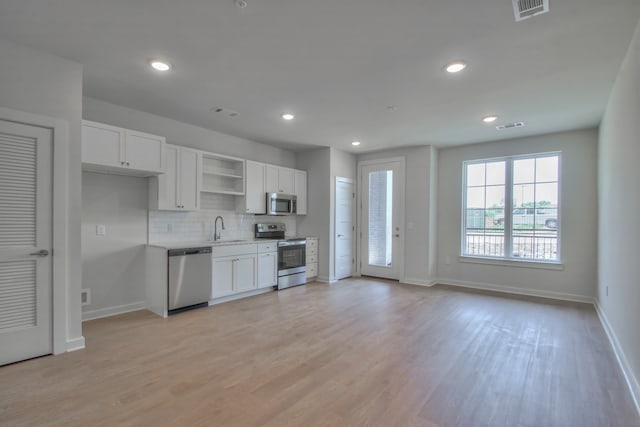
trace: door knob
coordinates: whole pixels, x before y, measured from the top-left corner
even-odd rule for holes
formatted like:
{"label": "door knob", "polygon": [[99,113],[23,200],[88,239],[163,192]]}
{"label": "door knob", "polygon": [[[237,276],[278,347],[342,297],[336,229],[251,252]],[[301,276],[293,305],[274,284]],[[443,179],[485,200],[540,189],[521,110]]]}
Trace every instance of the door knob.
{"label": "door knob", "polygon": [[49,255],[49,251],[45,249],[43,249],[29,254],[32,256],[45,257]]}

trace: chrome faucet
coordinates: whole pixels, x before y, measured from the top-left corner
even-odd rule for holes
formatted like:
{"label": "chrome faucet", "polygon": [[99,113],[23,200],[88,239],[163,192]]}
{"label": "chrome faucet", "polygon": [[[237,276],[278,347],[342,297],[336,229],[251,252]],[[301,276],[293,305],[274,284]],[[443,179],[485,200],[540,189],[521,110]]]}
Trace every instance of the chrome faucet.
{"label": "chrome faucet", "polygon": [[221,238],[220,233],[221,232],[217,230],[217,224],[219,218],[221,222],[221,229],[223,230],[225,229],[224,222],[223,218],[221,216],[217,216],[214,221],[214,231],[213,240],[216,241],[220,239]]}

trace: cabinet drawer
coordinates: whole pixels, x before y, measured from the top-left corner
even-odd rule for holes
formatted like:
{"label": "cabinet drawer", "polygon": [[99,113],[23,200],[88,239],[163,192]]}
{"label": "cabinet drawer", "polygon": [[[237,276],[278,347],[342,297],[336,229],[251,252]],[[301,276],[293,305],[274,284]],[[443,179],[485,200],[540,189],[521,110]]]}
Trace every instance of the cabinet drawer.
{"label": "cabinet drawer", "polygon": [[268,243],[262,243],[258,244],[258,253],[272,252],[276,252],[277,250],[277,242],[272,242]]}
{"label": "cabinet drawer", "polygon": [[312,239],[307,239],[307,248],[317,248],[318,242],[318,240],[314,238]]}
{"label": "cabinet drawer", "polygon": [[316,264],[312,264],[314,265],[307,266],[307,269],[306,274],[307,278],[316,277],[317,277],[317,266]]}
{"label": "cabinet drawer", "polygon": [[307,256],[312,255],[317,255],[317,248],[311,248],[307,247],[306,250],[306,254]]}
{"label": "cabinet drawer", "polygon": [[307,254],[306,259],[306,264],[308,264],[317,263],[317,256],[313,255],[311,255]]}
{"label": "cabinet drawer", "polygon": [[215,243],[212,247],[212,254],[213,258],[230,256],[236,255],[253,254],[257,254],[257,245],[252,243],[250,244],[228,245],[220,245],[216,246]]}

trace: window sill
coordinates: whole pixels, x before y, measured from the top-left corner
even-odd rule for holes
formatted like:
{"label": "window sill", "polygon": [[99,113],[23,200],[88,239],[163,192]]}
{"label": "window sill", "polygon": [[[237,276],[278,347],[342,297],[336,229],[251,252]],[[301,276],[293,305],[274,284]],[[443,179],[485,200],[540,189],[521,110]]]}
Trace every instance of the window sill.
{"label": "window sill", "polygon": [[511,259],[490,258],[466,256],[460,256],[458,261],[465,263],[469,263],[504,266],[523,268],[543,269],[550,270],[558,270],[556,271],[564,270],[564,266],[561,262],[549,261],[535,261]]}

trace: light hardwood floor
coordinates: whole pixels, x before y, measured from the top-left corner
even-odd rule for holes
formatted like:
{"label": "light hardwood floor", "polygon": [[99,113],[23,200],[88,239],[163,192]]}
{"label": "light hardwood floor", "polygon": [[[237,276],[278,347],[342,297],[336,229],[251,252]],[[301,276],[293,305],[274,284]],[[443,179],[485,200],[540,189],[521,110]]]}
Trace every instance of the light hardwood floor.
{"label": "light hardwood floor", "polygon": [[459,290],[442,286],[423,288],[378,280],[350,279],[333,285],[313,284],[188,312],[165,319],[143,311],[83,323],[88,349],[58,356],[45,357],[0,368],[0,424],[14,426],[66,425],[89,426],[113,425],[136,426],[524,426],[639,426],[639,419],[604,332],[592,306]]}

